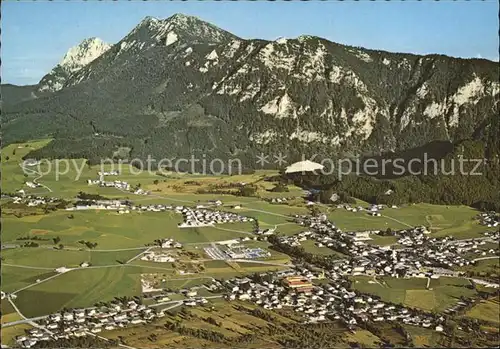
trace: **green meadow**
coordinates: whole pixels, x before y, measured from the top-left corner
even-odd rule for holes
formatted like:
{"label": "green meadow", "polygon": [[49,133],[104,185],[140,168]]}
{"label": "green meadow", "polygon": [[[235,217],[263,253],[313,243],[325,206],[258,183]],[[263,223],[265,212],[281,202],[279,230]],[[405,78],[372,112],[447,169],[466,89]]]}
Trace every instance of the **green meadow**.
{"label": "green meadow", "polygon": [[231,239],[244,236],[253,230],[252,223],[230,223],[214,227],[179,228],[178,224],[182,221],[182,216],[173,212],[132,212],[128,214],[119,214],[115,211],[101,210],[59,211],[44,215],[23,217],[19,218],[11,216],[3,217],[3,242],[15,243],[16,239],[28,236],[36,236],[49,240],[38,242],[42,244],[53,244],[52,239],[60,236],[60,243],[67,247],[86,247],[77,242],[81,240],[99,243],[96,249],[119,249],[139,247],[152,243],[155,239],[170,238],[182,243],[196,243]]}
{"label": "green meadow", "polygon": [[5,261],[2,265],[2,291],[7,292],[13,292],[17,290],[32,284],[36,283],[36,279],[44,279],[52,276],[56,274],[53,270],[36,269],[32,269],[16,267],[5,265]]}
{"label": "green meadow", "polygon": [[401,304],[410,307],[417,308],[428,311],[441,311],[446,309],[458,302],[461,296],[468,297],[474,296],[476,293],[473,289],[466,288],[467,282],[461,279],[442,277],[436,281],[432,279],[429,289],[426,288],[427,278],[397,278],[385,277],[376,279],[364,276],[352,277],[353,282],[352,286],[356,289],[361,292],[378,296],[384,301]]}
{"label": "green meadow", "polygon": [[111,300],[116,296],[132,296],[141,294],[140,275],[143,269],[139,267],[117,266],[106,268],[77,270],[68,272],[60,275],[52,280],[39,284],[17,293],[16,304],[25,316],[36,316],[53,313],[65,307],[70,308],[91,306],[99,301],[107,301]]}
{"label": "green meadow", "polygon": [[329,219],[333,221],[339,228],[346,231],[371,230],[386,230],[388,227],[394,230],[403,229],[416,226],[424,226],[430,229],[434,236],[438,237],[452,235],[458,238],[469,238],[481,236],[481,233],[487,231],[488,228],[479,224],[475,218],[479,212],[471,207],[465,206],[450,206],[436,205],[420,203],[420,204],[409,205],[396,208],[386,208],[382,210],[380,217],[372,217],[365,211],[361,211],[353,213],[344,209],[334,209],[327,213]]}
{"label": "green meadow", "polygon": [[492,322],[500,325],[500,318],[499,314],[500,304],[500,300],[497,296],[496,298],[487,301],[483,301],[477,305],[467,312],[466,316],[471,318],[476,319]]}

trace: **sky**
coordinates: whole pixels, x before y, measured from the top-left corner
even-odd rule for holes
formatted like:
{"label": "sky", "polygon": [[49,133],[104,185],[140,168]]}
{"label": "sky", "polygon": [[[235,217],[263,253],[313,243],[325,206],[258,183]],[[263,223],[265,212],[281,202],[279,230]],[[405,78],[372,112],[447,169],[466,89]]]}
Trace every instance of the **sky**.
{"label": "sky", "polygon": [[498,61],[499,53],[498,0],[446,1],[360,1],[321,1],[308,2],[230,1],[224,2],[188,1],[184,2],[156,1],[99,2],[95,1],[55,1],[51,2],[45,1],[3,2],[1,6],[2,13],[1,30],[1,74],[2,82],[20,85],[35,84],[59,62],[70,47],[77,45],[85,38],[98,37],[109,43],[116,43],[130,31],[146,16],[166,18],[176,13],[196,16],[243,38],[257,38],[273,40],[279,37],[293,38],[304,34],[320,36],[338,43],[397,52],[408,52],[420,54],[438,53],[458,57],[471,57],[484,58]]}

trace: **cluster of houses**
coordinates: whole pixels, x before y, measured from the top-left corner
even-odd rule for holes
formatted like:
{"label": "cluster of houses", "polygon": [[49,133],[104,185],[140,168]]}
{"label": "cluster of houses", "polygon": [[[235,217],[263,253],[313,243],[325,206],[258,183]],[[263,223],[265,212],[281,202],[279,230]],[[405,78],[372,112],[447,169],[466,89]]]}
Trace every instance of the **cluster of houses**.
{"label": "cluster of houses", "polygon": [[[496,254],[499,249],[485,249],[485,245],[489,242],[494,242],[499,239],[492,236],[487,235],[483,238],[460,240],[455,240],[451,235],[443,238],[434,238],[424,235],[428,233],[425,228],[416,228],[411,230],[402,230],[395,233],[400,236],[398,243],[406,248],[406,251],[413,249],[427,259],[426,264],[441,267],[449,268],[457,266],[461,266],[460,267],[475,263],[471,258],[475,255],[484,256],[488,254]],[[417,266],[422,266],[419,262]]]}
{"label": "cluster of houses", "polygon": [[276,230],[276,226],[275,228],[270,228],[260,229],[260,228],[254,231],[254,234],[258,236],[267,236],[274,235]]}
{"label": "cluster of houses", "polygon": [[485,232],[483,233],[485,237],[489,237],[488,238],[493,240],[496,241],[500,240],[500,231],[495,231],[497,232]]}
{"label": "cluster of houses", "polygon": [[[384,205],[376,204],[371,205],[367,208],[365,208],[361,206],[354,207],[349,204],[338,204],[336,207],[339,209],[344,209],[353,213],[366,211],[369,215],[374,216],[381,216],[380,210],[381,212],[384,208]],[[396,205],[392,205],[391,208],[395,209],[398,208]]]}
{"label": "cluster of houses", "polygon": [[328,283],[315,284],[313,279],[324,278],[326,273],[317,274],[306,268],[300,269],[261,274],[258,281],[247,278],[235,278],[225,282],[225,287],[230,291],[226,297],[230,300],[243,300],[250,301],[261,306],[266,309],[276,309],[289,308],[300,314],[306,322],[314,323],[329,320],[340,320],[352,329],[359,323],[364,323],[368,321],[380,322],[385,321],[395,321],[431,329],[439,332],[443,331],[444,317],[407,308],[401,305],[392,304],[381,301],[378,297],[361,294],[350,290],[348,281],[327,272]]}
{"label": "cluster of houses", "polygon": [[473,301],[470,299],[464,299],[466,300],[461,300],[456,303],[443,311],[445,314],[452,315],[456,314],[466,309]]}
{"label": "cluster of houses", "polygon": [[328,247],[349,257],[344,260],[339,260],[333,271],[341,274],[362,275],[385,275],[395,277],[416,276],[421,277],[440,276],[432,268],[442,269],[475,264],[473,260],[466,258],[471,252],[484,252],[479,249],[479,245],[487,241],[455,241],[449,238],[430,238],[427,231],[424,227],[402,230],[394,233],[399,239],[399,246],[382,246],[366,244],[363,240],[369,238],[370,233],[378,233],[376,232],[345,233],[339,229],[323,215],[318,217],[296,216],[297,221],[309,229],[294,236],[281,236],[279,242],[293,246],[300,246],[302,241],[309,239],[316,241],[316,245],[320,247]]}
{"label": "cluster of houses", "polygon": [[[112,200],[84,200],[76,203],[74,207],[67,208],[66,210],[91,210],[95,209],[110,210],[114,210],[121,214],[133,211],[163,212],[168,211],[174,211],[175,213],[182,214],[184,218],[183,222],[178,225],[181,228],[207,226],[212,226],[215,224],[245,222],[251,222],[255,220],[250,217],[243,216],[230,212],[206,209],[199,205],[194,209],[187,206],[176,206],[159,204],[151,205],[135,205],[128,201]],[[214,204],[218,207],[217,203]]]}
{"label": "cluster of houses", "polygon": [[194,209],[187,207],[180,206],[176,207],[176,211],[182,214],[184,218],[184,222],[180,223],[179,226],[180,228],[188,227],[211,226],[215,224],[228,223],[249,222],[253,221],[253,218],[242,216],[234,213],[215,210],[209,210],[201,208]]}
{"label": "cluster of houses", "polygon": [[81,337],[89,335],[95,335],[103,331],[110,331],[116,329],[150,322],[165,316],[165,309],[169,304],[191,306],[203,305],[208,303],[207,298],[197,296],[196,290],[185,290],[184,294],[187,298],[181,301],[171,301],[167,294],[161,292],[144,298],[153,298],[156,303],[150,306],[141,304],[134,300],[113,301],[105,305],[90,308],[66,310],[46,316],[35,322],[35,326],[27,331],[24,335],[17,336],[16,341],[18,345],[24,348],[30,348],[42,341],[47,341],[61,339],[68,339],[74,337]]}
{"label": "cluster of houses", "polygon": [[28,181],[24,183],[26,184],[26,186],[30,188],[31,188],[35,189],[33,188],[41,187],[41,184],[38,183],[33,181],[34,182]]}
{"label": "cluster of houses", "polygon": [[100,177],[105,176],[118,176],[120,174],[118,170],[113,170],[109,171],[99,171],[98,174]]}
{"label": "cluster of houses", "polygon": [[136,195],[150,195],[150,191],[145,190],[141,188],[138,188],[133,191],[133,193]]}
{"label": "cluster of houses", "polygon": [[77,210],[90,210],[94,209],[105,210],[115,210],[119,212],[125,212],[129,209],[130,205],[128,202],[119,200],[88,200],[84,201],[79,201],[73,206],[65,209],[70,211]]}
{"label": "cluster of houses", "polygon": [[27,196],[17,196],[17,195],[12,197],[14,205],[15,204],[25,204],[29,207],[34,207],[53,203],[57,203],[61,201],[60,199],[53,197],[45,197],[29,195]]}
{"label": "cluster of houses", "polygon": [[170,254],[166,253],[150,252],[148,252],[143,254],[143,255],[140,259],[144,261],[148,261],[160,263],[175,262],[176,259]]}
{"label": "cluster of houses", "polygon": [[39,161],[35,159],[27,159],[23,161],[23,166],[27,166],[31,167],[36,166],[40,164],[40,161]]}
{"label": "cluster of houses", "polygon": [[267,258],[271,256],[271,253],[261,248],[249,248],[245,246],[241,245],[231,245],[224,251],[230,258],[235,259],[250,259]]}
{"label": "cluster of houses", "polygon": [[278,198],[268,198],[264,200],[270,203],[277,204],[279,204],[286,203],[290,201],[296,200],[298,198],[302,198],[300,197],[282,197]]}
{"label": "cluster of houses", "polygon": [[[239,244],[239,240],[231,240],[219,242],[209,247],[204,248],[205,253],[211,258],[215,260],[243,259],[250,259],[267,258],[271,256],[271,253],[261,248],[250,248],[246,246]],[[220,247],[217,245],[223,245]]]}
{"label": "cluster of houses", "polygon": [[489,227],[498,227],[500,224],[500,214],[493,211],[485,213],[481,213],[478,218],[481,224],[486,226]]}
{"label": "cluster of houses", "polygon": [[162,248],[168,249],[171,248],[176,248],[178,249],[182,248],[182,244],[178,242],[171,238],[167,239],[163,239],[159,240],[159,246]]}
{"label": "cluster of houses", "polygon": [[88,185],[97,185],[101,187],[106,187],[117,188],[117,189],[129,191],[131,187],[130,184],[124,181],[117,180],[113,181],[105,181],[101,179],[94,180],[88,179],[87,181]]}
{"label": "cluster of houses", "polygon": [[206,298],[200,297],[191,297],[189,298],[184,300],[183,303],[186,306],[193,306],[202,305],[208,303],[208,301]]}
{"label": "cluster of houses", "polygon": [[223,204],[224,203],[220,200],[209,200],[208,203],[213,206],[222,206]]}
{"label": "cluster of houses", "polygon": [[27,333],[16,338],[17,343],[24,348],[28,348],[32,347],[41,341],[85,336],[98,333],[104,330],[111,330],[126,327],[130,325],[145,323],[161,317],[165,316],[164,310],[156,309],[140,304],[133,300],[122,302],[114,301],[108,306],[96,307],[84,309],[76,309],[58,313],[52,314],[38,322],[38,326],[27,331]]}
{"label": "cluster of houses", "polygon": [[95,180],[89,179],[87,181],[88,185],[97,185],[101,187],[107,187],[116,188],[123,191],[131,191],[137,195],[149,195],[150,192],[140,188],[135,188],[133,191],[131,186],[128,182],[119,180],[109,181],[105,181],[105,176],[117,176],[121,173],[113,170],[108,172],[106,171],[98,171],[99,179],[93,179]]}

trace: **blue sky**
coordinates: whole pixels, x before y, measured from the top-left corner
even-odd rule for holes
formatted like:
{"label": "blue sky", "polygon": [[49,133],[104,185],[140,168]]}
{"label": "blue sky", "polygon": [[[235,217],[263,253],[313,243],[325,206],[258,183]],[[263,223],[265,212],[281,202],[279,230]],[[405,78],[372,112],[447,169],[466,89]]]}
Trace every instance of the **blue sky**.
{"label": "blue sky", "polygon": [[175,13],[182,13],[199,17],[244,38],[275,39],[279,37],[296,37],[302,34],[317,35],[339,43],[398,52],[429,53],[439,53],[462,57],[480,57],[498,60],[498,4],[496,0],[476,1],[458,1],[388,2],[380,1],[374,2],[363,1],[293,2],[198,2],[170,2],[152,1],[116,2],[74,1],[2,2],[2,83],[33,84],[61,60],[66,51],[86,38],[96,36],[111,44],[117,42],[146,16],[165,18]]}

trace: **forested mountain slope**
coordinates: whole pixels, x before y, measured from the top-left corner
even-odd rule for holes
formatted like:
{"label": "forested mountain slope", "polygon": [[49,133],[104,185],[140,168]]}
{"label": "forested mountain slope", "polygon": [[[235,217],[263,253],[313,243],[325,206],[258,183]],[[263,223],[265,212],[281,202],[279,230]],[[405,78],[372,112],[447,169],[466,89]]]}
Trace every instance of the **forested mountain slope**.
{"label": "forested mountain slope", "polygon": [[[273,41],[245,40],[194,17],[176,15],[164,20],[148,17],[119,42],[68,74],[57,91],[44,94],[35,99],[5,105],[3,109],[3,143],[51,136],[55,141],[34,155],[54,157],[72,156],[93,159],[110,156],[119,145],[131,148],[130,157],[188,157],[193,153],[222,158],[241,157],[248,167],[255,166],[254,154],[283,152],[291,157],[303,153],[334,157],[401,151],[441,140],[454,142],[466,139],[487,140],[498,139],[498,130],[492,127],[492,121],[498,118],[500,88],[497,63],[481,59],[461,59],[438,55],[421,56],[364,49],[337,44],[321,38],[308,36]],[[40,82],[39,89],[46,85],[46,77]]]}

